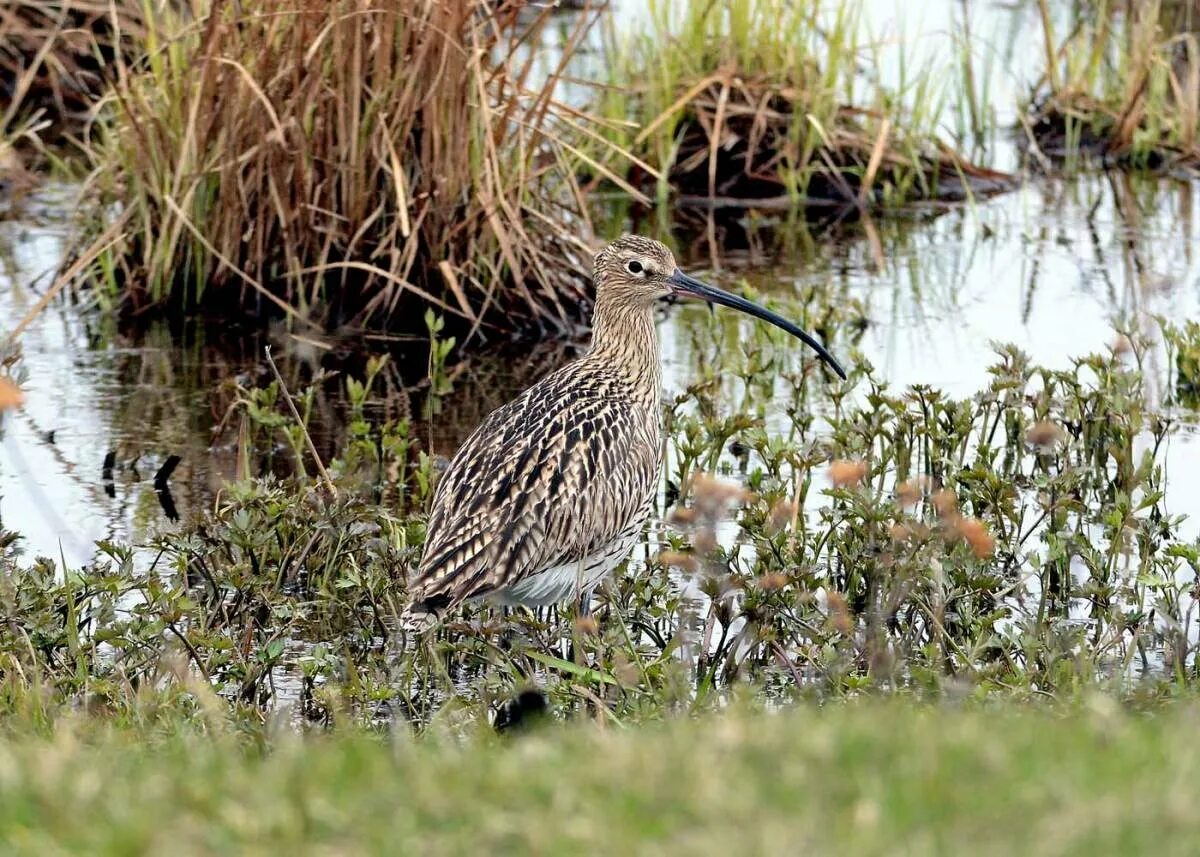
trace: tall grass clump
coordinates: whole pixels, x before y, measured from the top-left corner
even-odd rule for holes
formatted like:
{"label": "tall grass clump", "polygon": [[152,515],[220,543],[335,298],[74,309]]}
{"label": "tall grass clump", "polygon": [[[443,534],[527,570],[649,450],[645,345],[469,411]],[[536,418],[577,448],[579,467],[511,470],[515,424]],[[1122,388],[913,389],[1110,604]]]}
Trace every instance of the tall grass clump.
{"label": "tall grass clump", "polygon": [[105,137],[95,150],[95,206],[89,251],[128,307],[191,311],[284,313],[326,324],[390,323],[417,328],[426,307],[466,323],[472,333],[490,327],[563,329],[574,322],[586,297],[582,276],[589,223],[573,178],[578,120],[554,99],[555,82],[590,21],[585,15],[573,26],[556,64],[547,71],[538,40],[548,15],[519,15],[517,3],[462,0],[435,3],[401,0],[365,4],[351,0],[251,0],[221,5],[172,40],[151,44],[145,66],[123,77],[107,107]]}
{"label": "tall grass clump", "polygon": [[1093,156],[1113,164],[1139,169],[1194,168],[1200,161],[1200,43],[1195,32],[1171,29],[1183,22],[1158,0],[1131,5],[1104,0],[1074,23],[1071,32],[1060,39],[1047,3],[1040,3],[1046,69],[1025,113],[1026,139],[1049,157]]}
{"label": "tall grass clump", "polygon": [[0,136],[18,120],[36,123],[52,137],[78,134],[90,120],[92,111],[121,65],[136,58],[160,14],[168,8],[180,12],[191,5],[184,0],[0,0]]}
{"label": "tall grass clump", "polygon": [[861,36],[859,3],[843,3],[830,8],[784,0],[721,0],[681,5],[670,0],[651,0],[647,25],[620,43],[613,39],[611,85],[603,95],[604,114],[611,118],[633,117],[633,125],[616,133],[619,141],[665,174],[658,190],[709,201],[740,202],[876,207],[919,199],[956,197],[1004,188],[1006,177],[972,165],[939,140],[937,132],[946,95],[930,69],[905,68],[896,92],[862,70],[877,58]]}

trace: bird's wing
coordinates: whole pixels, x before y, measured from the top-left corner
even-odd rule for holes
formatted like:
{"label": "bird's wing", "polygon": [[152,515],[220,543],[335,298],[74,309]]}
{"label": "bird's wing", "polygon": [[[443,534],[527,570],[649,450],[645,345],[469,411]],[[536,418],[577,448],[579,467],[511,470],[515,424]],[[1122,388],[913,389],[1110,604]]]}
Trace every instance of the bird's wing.
{"label": "bird's wing", "polygon": [[462,446],[439,482],[429,519],[425,551],[413,589],[414,601],[435,600],[448,607],[556,565],[582,559],[617,537],[636,518],[653,489],[657,469],[658,439],[652,428],[658,415],[647,416],[635,403],[601,386],[569,384],[556,377],[533,387],[489,416]]}

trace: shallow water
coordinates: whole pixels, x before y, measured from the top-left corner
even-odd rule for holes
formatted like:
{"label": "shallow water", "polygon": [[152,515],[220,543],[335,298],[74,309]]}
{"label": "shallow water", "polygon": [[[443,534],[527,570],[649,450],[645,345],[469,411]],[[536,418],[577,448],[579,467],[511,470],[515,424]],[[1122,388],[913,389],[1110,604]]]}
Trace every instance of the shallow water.
{"label": "shallow water", "polygon": [[[1119,329],[1153,332],[1156,317],[1195,317],[1200,307],[1200,265],[1192,249],[1200,238],[1195,187],[1167,182],[1133,182],[1122,176],[1094,176],[1071,181],[1037,181],[1016,192],[909,229],[883,229],[882,268],[864,238],[821,244],[810,258],[772,256],[764,250],[724,253],[717,272],[701,247],[699,267],[721,282],[734,283],[741,277],[764,292],[832,280],[845,299],[862,301],[869,322],[860,354],[892,385],[929,384],[965,398],[985,384],[995,341],[1013,342],[1048,367],[1068,367],[1073,358],[1110,347]],[[170,480],[173,501],[184,518],[204,507],[234,472],[233,436],[213,433],[228,400],[217,392],[223,379],[262,368],[259,336],[215,337],[197,329],[173,333],[160,324],[133,340],[98,328],[95,314],[56,304],[40,316],[23,338],[29,404],[8,423],[0,463],[0,521],[24,535],[29,552],[86,562],[97,539],[144,540],[170,523],[152,483],[154,474],[170,454],[183,459]],[[444,455],[492,408],[574,351],[551,343],[524,354],[486,355],[459,378],[434,425],[417,426],[424,444]],[[0,318],[17,319],[34,300],[62,251],[64,234],[52,220],[46,225],[0,224],[0,246],[7,251],[0,272]],[[1187,476],[1200,468],[1200,443],[1194,424],[1174,435],[1168,450],[1169,508],[1200,518],[1200,485]],[[664,313],[661,327],[666,389],[677,392],[694,378],[688,324],[697,308],[672,307]],[[1161,353],[1150,354],[1150,381],[1166,376]],[[104,478],[107,453],[116,453],[112,480]],[[287,372],[303,377],[303,360],[293,360]]]}
{"label": "shallow water", "polygon": [[[840,354],[843,360],[866,359],[893,385],[929,384],[963,398],[985,385],[995,342],[1014,342],[1040,364],[1066,368],[1073,358],[1110,347],[1121,329],[1154,335],[1156,317],[1194,318],[1200,308],[1200,268],[1195,257],[1197,189],[1189,184],[1113,173],[1066,179],[1034,177],[1010,194],[944,213],[918,212],[911,222],[878,224],[807,238],[799,228],[779,225],[729,233],[718,248],[689,232],[679,242],[688,265],[729,286],[742,277],[764,293],[831,281],[847,301],[862,301],[869,324],[858,355]],[[23,337],[28,399],[25,410],[8,419],[0,452],[0,524],[23,534],[28,553],[63,556],[69,565],[89,561],[99,539],[144,541],[173,522],[152,477],[170,455],[182,458],[170,481],[170,502],[185,519],[209,505],[236,468],[233,432],[214,432],[230,402],[221,382],[238,375],[263,376],[262,349],[271,337],[233,331],[175,330],[159,323],[136,335],[122,335],[99,315],[59,301],[39,316]],[[0,331],[26,313],[48,284],[65,248],[71,187],[41,191],[20,220],[0,220]],[[546,343],[524,353],[486,353],[466,368],[435,421],[416,426],[425,448],[446,455],[490,409],[574,352],[569,345]],[[1027,88],[1038,59],[1031,45],[1033,7],[971,3],[973,32],[992,34],[977,42],[972,54],[994,77],[990,90],[1000,124],[1009,124],[1017,96]],[[945,60],[963,4],[950,0],[927,4],[873,0],[864,23],[879,40],[885,74],[895,73],[894,53],[903,46],[909,62]],[[1200,471],[1200,442],[1193,414],[1171,441],[1166,454],[1170,510],[1192,516],[1189,533],[1200,532],[1200,486],[1189,475]],[[679,390],[695,377],[688,325],[695,308],[666,309],[661,326],[667,391]],[[310,372],[307,355],[276,338],[288,382],[300,383]],[[316,421],[319,445],[330,450],[337,431],[337,408],[329,403]],[[1000,133],[992,150],[997,167],[1015,167],[1015,147]],[[1149,382],[1160,383],[1167,373],[1160,350],[1150,355]],[[421,345],[407,358],[419,368],[426,359]],[[410,405],[418,415],[422,396],[416,393]]]}

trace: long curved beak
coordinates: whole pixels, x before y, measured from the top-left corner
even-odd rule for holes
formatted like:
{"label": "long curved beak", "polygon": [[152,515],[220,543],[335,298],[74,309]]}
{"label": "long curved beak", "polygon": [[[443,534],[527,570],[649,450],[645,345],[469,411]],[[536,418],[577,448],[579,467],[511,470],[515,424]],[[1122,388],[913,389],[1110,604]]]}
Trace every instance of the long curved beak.
{"label": "long curved beak", "polygon": [[728,306],[768,322],[799,339],[816,351],[820,358],[830,366],[843,380],[847,374],[833,356],[813,337],[789,321],[759,305],[722,290],[691,277],[676,269],[667,280],[677,294],[684,294],[700,298],[710,303]]}

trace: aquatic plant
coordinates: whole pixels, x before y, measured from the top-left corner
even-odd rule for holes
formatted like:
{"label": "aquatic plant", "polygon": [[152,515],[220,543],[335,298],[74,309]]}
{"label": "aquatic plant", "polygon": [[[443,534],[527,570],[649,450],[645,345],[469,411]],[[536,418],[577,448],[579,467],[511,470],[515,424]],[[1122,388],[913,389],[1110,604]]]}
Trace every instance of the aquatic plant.
{"label": "aquatic plant", "polygon": [[1168,27],[1188,20],[1169,14],[1172,5],[1155,0],[1135,5],[1104,0],[1082,12],[1060,42],[1053,15],[1045,0],[1040,5],[1046,69],[1024,112],[1024,141],[1036,155],[1055,157],[1098,156],[1104,163],[1140,169],[1190,169],[1200,162],[1200,43],[1195,32],[1188,29],[1173,30]]}
{"label": "aquatic plant", "polygon": [[101,117],[88,242],[113,296],[132,311],[154,308],[287,315],[295,325],[383,324],[418,331],[423,310],[431,307],[472,338],[491,329],[566,332],[589,302],[586,279],[589,224],[575,176],[585,121],[555,98],[556,83],[592,19],[582,15],[565,38],[558,60],[548,72],[540,66],[539,40],[550,11],[523,16],[519,4],[461,0],[442,3],[401,2],[364,7],[349,0],[257,0],[223,5],[168,39],[152,35],[145,62],[123,74]]}
{"label": "aquatic plant", "polygon": [[[741,515],[749,548],[718,549],[720,573],[700,576],[711,598],[705,625],[719,631],[713,680],[770,669],[769,658],[785,655],[794,680],[858,687],[866,674],[887,684],[965,682],[972,684],[1049,688],[1104,675],[1119,681],[1131,671],[1168,670],[1186,681],[1194,669],[1193,646],[1186,641],[1198,546],[1177,539],[1179,520],[1164,509],[1160,451],[1172,421],[1147,410],[1140,397],[1138,372],[1113,355],[1088,356],[1067,373],[1038,369],[1016,350],[1002,350],[993,384],[969,401],[954,401],[920,386],[897,395],[869,381],[861,405],[836,402],[828,440],[814,434],[805,373],[780,366],[759,342],[740,347],[744,366],[699,379],[678,402],[673,484],[685,487],[698,469],[710,469],[728,458],[718,452],[737,439],[730,466],[758,496]],[[792,426],[781,437],[765,430],[765,402],[789,396]],[[831,500],[801,514],[827,477]],[[735,336],[711,346],[698,336],[695,348],[725,347],[727,356],[740,352]],[[844,460],[821,474],[831,455]],[[760,649],[769,640],[779,652]]]}
{"label": "aquatic plant", "polygon": [[1188,319],[1179,325],[1164,321],[1163,326],[1163,335],[1173,357],[1173,397],[1175,402],[1185,408],[1200,410],[1200,323]]}
{"label": "aquatic plant", "polygon": [[[64,571],[51,560],[21,558],[10,535],[0,562],[0,710],[81,704],[131,716],[151,686],[169,709],[196,705],[198,682],[232,704],[239,717],[262,718],[288,700],[314,722],[482,718],[534,681],[555,709],[623,722],[712,707],[745,687],[767,698],[832,697],[869,690],[921,694],[1071,694],[1095,684],[1150,696],[1192,686],[1196,672],[1195,611],[1189,594],[1200,574],[1200,546],[1179,537],[1181,520],[1165,506],[1161,453],[1173,423],[1142,395],[1141,349],[1084,357],[1067,371],[1038,368],[1016,349],[1001,349],[987,389],[958,401],[923,386],[895,392],[876,382],[865,365],[826,398],[774,335],[718,318],[693,326],[699,379],[668,403],[669,445],[659,529],[612,586],[597,593],[593,617],[576,621],[568,610],[503,615],[485,608],[468,609],[423,646],[401,631],[405,582],[419,552],[436,464],[405,421],[375,422],[367,410],[382,364],[363,383],[345,381],[354,430],[327,469],[339,487],[336,497],[306,480],[244,480],[226,488],[210,510],[140,550],[106,543],[94,566]],[[239,392],[232,421],[247,461],[278,445],[281,431],[297,463],[310,453],[273,383]],[[835,343],[851,331],[841,319],[807,320]],[[292,390],[301,419],[308,419],[311,387]]]}
{"label": "aquatic plant", "polygon": [[840,2],[827,16],[819,4],[742,0],[681,4],[658,0],[649,4],[648,25],[619,42],[611,38],[610,80],[599,96],[603,114],[611,120],[618,145],[649,161],[650,169],[634,169],[634,176],[650,183],[657,172],[659,197],[673,191],[683,202],[711,206],[878,208],[919,199],[954,199],[1009,188],[1010,178],[968,162],[939,139],[937,131],[946,97],[931,69],[908,69],[897,93],[864,76],[860,66],[872,62],[868,47],[861,42],[860,4]]}

